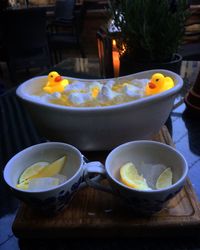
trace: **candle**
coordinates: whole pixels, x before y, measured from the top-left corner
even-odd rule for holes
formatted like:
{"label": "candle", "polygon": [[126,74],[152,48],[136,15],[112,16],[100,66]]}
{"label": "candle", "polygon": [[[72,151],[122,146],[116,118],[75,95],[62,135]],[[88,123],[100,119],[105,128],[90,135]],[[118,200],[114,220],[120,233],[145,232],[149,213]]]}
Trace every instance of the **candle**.
{"label": "candle", "polygon": [[119,75],[120,62],[119,57],[119,53],[117,49],[116,42],[116,40],[113,40],[112,43],[112,57],[113,63],[114,77],[118,77]]}

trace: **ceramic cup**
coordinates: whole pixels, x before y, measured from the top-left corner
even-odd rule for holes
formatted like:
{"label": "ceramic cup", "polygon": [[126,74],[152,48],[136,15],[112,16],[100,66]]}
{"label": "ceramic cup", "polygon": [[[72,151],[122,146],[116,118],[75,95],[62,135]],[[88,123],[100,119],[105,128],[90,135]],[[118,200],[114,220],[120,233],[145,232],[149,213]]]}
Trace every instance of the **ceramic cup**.
{"label": "ceramic cup", "polygon": [[[88,165],[85,162],[84,157],[79,150],[71,145],[63,143],[55,142],[46,142],[29,147],[18,153],[12,158],[8,162],[4,169],[3,176],[4,174],[4,179],[7,184],[11,189],[16,197],[26,203],[33,208],[43,212],[46,214],[51,214],[59,211],[66,205],[67,205],[77,190],[82,187],[86,186],[83,180],[83,170]],[[59,185],[52,188],[47,189],[40,191],[29,191],[23,190],[16,188],[16,184],[21,173],[29,166],[37,162],[52,162],[58,159],[66,154],[67,158],[65,165],[62,170],[63,175],[67,176],[67,181]]]}
{"label": "ceramic cup", "polygon": [[[128,206],[136,213],[147,214],[151,214],[160,210],[168,200],[175,196],[182,188],[185,182],[188,171],[188,166],[186,161],[182,155],[175,149],[163,143],[143,140],[145,141],[135,141],[126,143],[119,146],[110,152],[106,159],[105,168],[99,165],[91,164],[89,168],[85,169],[84,178],[88,185],[96,189],[114,194],[121,198],[125,203]],[[153,177],[150,181],[155,183],[156,179],[161,173],[163,165],[172,169],[173,178],[172,181],[172,185],[166,188],[162,189],[143,191],[131,188],[123,184],[120,180],[120,167],[128,162],[133,162],[137,167],[139,173],[143,174],[148,183],[149,176],[153,173]],[[105,186],[97,181],[90,180],[90,173],[99,173],[103,175],[108,179],[110,186]],[[150,165],[152,168],[150,171]]]}

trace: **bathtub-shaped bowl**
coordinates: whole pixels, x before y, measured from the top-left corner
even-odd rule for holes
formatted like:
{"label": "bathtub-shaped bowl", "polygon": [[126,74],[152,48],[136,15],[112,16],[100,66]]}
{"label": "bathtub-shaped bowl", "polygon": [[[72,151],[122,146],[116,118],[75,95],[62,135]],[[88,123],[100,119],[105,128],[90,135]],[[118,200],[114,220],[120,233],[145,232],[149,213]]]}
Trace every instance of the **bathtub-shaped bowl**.
{"label": "bathtub-shaped bowl", "polygon": [[[47,81],[47,76],[41,76],[33,78],[23,83],[18,87],[16,92],[18,97],[23,101],[25,107],[31,115],[33,122],[41,135],[46,137],[49,140],[65,142],[73,145],[82,150],[90,151],[101,150],[109,150],[120,144],[133,140],[149,139],[154,133],[158,132],[169,116],[173,107],[174,101],[183,84],[182,78],[175,73],[167,70],[155,69],[121,77],[125,81],[131,79],[138,79],[151,78],[152,74],[159,72],[167,76],[172,77],[175,83],[174,87],[162,93],[136,100],[126,103],[103,107],[70,107],[49,103],[45,103],[42,100],[34,98],[33,94],[42,89]],[[105,82],[109,79],[97,79],[97,81]],[[79,80],[88,82],[95,80],[80,79]],[[72,80],[76,78],[63,77]]]}

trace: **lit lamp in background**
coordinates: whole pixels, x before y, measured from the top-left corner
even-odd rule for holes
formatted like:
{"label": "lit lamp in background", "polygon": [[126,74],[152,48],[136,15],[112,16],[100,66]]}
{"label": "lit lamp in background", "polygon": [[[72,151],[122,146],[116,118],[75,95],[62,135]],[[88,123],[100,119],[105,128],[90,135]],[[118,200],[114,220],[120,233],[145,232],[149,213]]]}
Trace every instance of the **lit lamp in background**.
{"label": "lit lamp in background", "polygon": [[101,77],[105,78],[109,78],[113,77],[114,74],[113,69],[112,49],[112,37],[109,36],[107,31],[103,28],[105,27],[100,27],[97,33],[97,42],[99,59],[100,67],[100,71]]}
{"label": "lit lamp in background", "polygon": [[119,76],[120,68],[120,54],[121,54],[122,55],[126,50],[125,46],[123,43],[121,50],[120,48],[120,53],[117,47],[117,41],[119,34],[115,29],[113,32],[113,29],[106,30],[105,27],[100,27],[98,31],[97,32],[97,42],[99,59],[101,76],[107,78],[117,77]]}
{"label": "lit lamp in background", "polygon": [[104,64],[104,52],[103,43],[102,39],[101,34],[97,33],[97,41],[98,53],[100,65],[100,70],[101,76],[104,76],[105,75]]}
{"label": "lit lamp in background", "polygon": [[116,41],[114,38],[112,41],[112,57],[113,63],[114,77],[118,77],[119,76],[120,62],[119,53],[117,48]]}

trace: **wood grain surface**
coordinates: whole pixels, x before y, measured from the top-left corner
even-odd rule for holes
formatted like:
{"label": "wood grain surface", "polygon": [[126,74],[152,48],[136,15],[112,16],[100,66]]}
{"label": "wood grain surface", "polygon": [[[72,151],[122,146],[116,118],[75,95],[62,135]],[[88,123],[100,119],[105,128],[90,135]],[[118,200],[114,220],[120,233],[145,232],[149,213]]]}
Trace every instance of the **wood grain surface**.
{"label": "wood grain surface", "polygon": [[[175,196],[160,212],[148,217],[136,216],[118,199],[109,194],[94,190],[88,187],[78,192],[69,205],[61,212],[55,216],[51,217],[46,217],[37,213],[23,203],[17,213],[13,225],[13,231],[16,236],[20,238],[72,238],[93,237],[97,238],[123,237],[139,237],[148,236],[152,237],[193,235],[197,233],[200,228],[200,214],[197,200],[191,184],[188,179],[186,184],[180,193]],[[163,127],[159,133],[152,139],[174,146],[171,138],[166,127]],[[97,159],[102,161],[105,156],[104,152],[89,153],[87,155],[89,160]]]}

